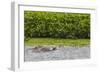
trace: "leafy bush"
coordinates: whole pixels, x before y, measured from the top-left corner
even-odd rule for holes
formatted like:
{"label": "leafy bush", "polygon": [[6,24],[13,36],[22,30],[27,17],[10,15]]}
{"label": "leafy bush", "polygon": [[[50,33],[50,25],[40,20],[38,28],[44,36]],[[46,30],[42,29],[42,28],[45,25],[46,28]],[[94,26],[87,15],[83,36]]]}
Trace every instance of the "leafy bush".
{"label": "leafy bush", "polygon": [[90,14],[76,13],[72,13],[56,12],[41,12],[33,11],[35,12],[31,11],[25,11],[24,14],[24,26],[25,38],[43,37],[58,38],[90,38]]}

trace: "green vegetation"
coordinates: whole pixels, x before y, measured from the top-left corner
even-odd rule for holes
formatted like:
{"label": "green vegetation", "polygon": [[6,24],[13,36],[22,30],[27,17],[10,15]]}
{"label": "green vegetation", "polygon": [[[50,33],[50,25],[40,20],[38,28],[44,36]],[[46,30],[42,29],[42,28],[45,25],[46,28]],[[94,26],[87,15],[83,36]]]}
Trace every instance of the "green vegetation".
{"label": "green vegetation", "polygon": [[24,23],[25,23],[24,25],[25,39],[30,38],[59,38],[63,39],[61,38],[66,39],[86,39],[88,38],[89,40],[90,36],[90,14],[78,13],[72,13],[56,12],[41,12],[37,11],[39,12],[35,11],[25,11],[24,14]]}
{"label": "green vegetation", "polygon": [[50,38],[31,38],[33,39],[28,39],[30,40],[25,41],[25,45],[29,45],[27,46],[31,45],[29,46],[36,45],[60,45],[73,46],[82,46],[89,45],[90,44],[90,40],[88,39],[64,39],[54,38],[56,39]]}
{"label": "green vegetation", "polygon": [[60,45],[73,46],[77,46],[75,45],[80,46],[89,45],[90,43],[90,14],[78,13],[72,13],[56,12],[46,12],[28,11],[24,11],[24,31],[25,41],[25,45]]}

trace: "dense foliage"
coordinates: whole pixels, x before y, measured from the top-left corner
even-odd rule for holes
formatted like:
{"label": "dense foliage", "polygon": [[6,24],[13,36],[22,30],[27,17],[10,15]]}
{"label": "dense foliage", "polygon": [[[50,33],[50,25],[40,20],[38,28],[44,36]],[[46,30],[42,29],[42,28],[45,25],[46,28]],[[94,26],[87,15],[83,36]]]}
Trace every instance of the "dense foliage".
{"label": "dense foliage", "polygon": [[25,11],[24,14],[24,26],[25,38],[26,38],[43,37],[41,38],[45,37],[56,38],[90,38],[90,14],[78,13],[72,13],[56,12],[41,12],[33,11],[35,12],[31,11]]}

